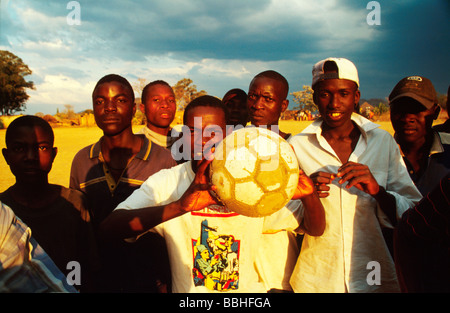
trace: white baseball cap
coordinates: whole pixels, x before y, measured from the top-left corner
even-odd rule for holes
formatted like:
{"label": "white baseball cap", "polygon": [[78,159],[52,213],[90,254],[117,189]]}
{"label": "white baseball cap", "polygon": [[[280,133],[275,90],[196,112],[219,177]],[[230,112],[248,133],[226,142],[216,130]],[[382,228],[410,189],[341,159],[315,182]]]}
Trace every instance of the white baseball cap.
{"label": "white baseball cap", "polygon": [[[312,86],[313,86],[320,81],[328,79],[346,79],[355,82],[359,89],[359,81],[357,69],[353,63],[347,59],[343,58],[328,58],[318,62],[313,66],[312,73]],[[337,67],[337,72],[327,72],[327,67],[329,63],[334,64],[336,69]]]}

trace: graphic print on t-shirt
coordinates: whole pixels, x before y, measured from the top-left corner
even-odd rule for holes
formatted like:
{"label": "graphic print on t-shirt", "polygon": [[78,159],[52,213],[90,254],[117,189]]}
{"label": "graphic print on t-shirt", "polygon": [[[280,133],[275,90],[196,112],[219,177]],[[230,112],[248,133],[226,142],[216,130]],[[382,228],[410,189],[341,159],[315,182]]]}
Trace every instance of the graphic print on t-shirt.
{"label": "graphic print on t-shirt", "polygon": [[201,231],[199,240],[192,240],[193,254],[193,277],[195,286],[204,286],[211,290],[222,291],[226,291],[238,289],[239,281],[239,256],[240,240],[236,240],[233,235],[225,234],[221,234],[219,227],[209,226],[206,218],[200,225]]}

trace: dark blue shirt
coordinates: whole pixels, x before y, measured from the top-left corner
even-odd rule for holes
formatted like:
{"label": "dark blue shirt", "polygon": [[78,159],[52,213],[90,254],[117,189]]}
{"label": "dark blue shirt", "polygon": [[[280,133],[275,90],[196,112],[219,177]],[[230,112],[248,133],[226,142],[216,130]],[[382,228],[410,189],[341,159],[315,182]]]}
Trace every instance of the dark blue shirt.
{"label": "dark blue shirt", "polygon": [[423,196],[425,195],[433,189],[446,174],[450,173],[450,134],[434,132],[434,136],[432,145],[430,149],[428,160],[426,167],[419,172],[415,172],[409,161],[404,156],[403,158],[411,178]]}

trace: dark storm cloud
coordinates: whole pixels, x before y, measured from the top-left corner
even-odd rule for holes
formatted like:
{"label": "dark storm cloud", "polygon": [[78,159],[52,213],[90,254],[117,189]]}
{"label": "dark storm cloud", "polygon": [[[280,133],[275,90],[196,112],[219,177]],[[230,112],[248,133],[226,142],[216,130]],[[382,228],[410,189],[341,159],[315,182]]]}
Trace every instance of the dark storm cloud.
{"label": "dark storm cloud", "polygon": [[352,0],[342,1],[254,0],[208,1],[204,0],[90,1],[78,1],[81,7],[81,26],[69,26],[65,18],[70,11],[66,8],[68,1],[54,1],[4,0],[1,4],[0,46],[21,56],[32,68],[39,83],[30,103],[62,88],[70,89],[68,85],[79,85],[79,97],[89,99],[90,87],[98,78],[109,72],[117,72],[132,80],[142,77],[149,79],[165,79],[173,83],[184,77],[190,77],[198,87],[220,97],[230,88],[238,87],[246,89],[251,78],[257,73],[269,68],[279,71],[289,80],[292,93],[311,83],[311,68],[314,63],[329,56],[346,57],[357,65],[361,81],[362,97],[386,97],[394,84],[405,75],[420,74],[431,79],[440,93],[445,92],[448,85],[449,17],[449,2],[444,0],[428,1],[380,1],[381,25],[367,25],[366,18],[369,11],[366,6],[369,1]]}
{"label": "dark storm cloud", "polygon": [[378,28],[381,35],[378,39],[367,43],[364,49],[354,53],[350,56],[357,60],[360,74],[362,78],[364,89],[372,95],[379,95],[379,97],[387,97],[394,86],[402,78],[411,75],[422,75],[431,79],[438,93],[445,93],[450,83],[448,53],[450,49],[450,1],[408,1],[402,2],[380,1],[382,12],[381,24]]}

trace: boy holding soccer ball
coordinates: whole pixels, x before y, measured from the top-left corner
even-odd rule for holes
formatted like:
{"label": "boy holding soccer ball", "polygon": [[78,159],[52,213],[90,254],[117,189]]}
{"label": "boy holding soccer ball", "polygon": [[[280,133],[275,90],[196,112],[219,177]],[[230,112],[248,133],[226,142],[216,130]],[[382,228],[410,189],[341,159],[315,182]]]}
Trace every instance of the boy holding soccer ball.
{"label": "boy holding soccer ball", "polygon": [[[266,292],[264,285],[260,282],[254,264],[257,251],[263,231],[271,229],[298,228],[297,208],[283,209],[266,218],[256,218],[244,216],[231,211],[218,202],[209,192],[216,188],[210,185],[208,177],[208,166],[211,161],[206,146],[218,144],[222,140],[226,130],[227,112],[221,101],[217,98],[210,96],[202,96],[194,100],[186,107],[184,115],[184,124],[190,131],[191,136],[183,136],[182,140],[190,147],[191,160],[169,169],[163,170],[149,177],[142,186],[116,208],[104,221],[101,225],[102,234],[106,237],[127,238],[133,237],[137,238],[148,231],[155,231],[164,236],[168,248],[172,275],[172,291],[176,293],[185,292],[216,292],[227,291],[250,292]],[[318,234],[322,231],[325,222],[323,208],[316,194],[311,180],[303,174],[294,198],[301,199],[305,206],[305,215],[304,226],[309,233]],[[194,153],[199,151],[203,154],[201,158]]]}

